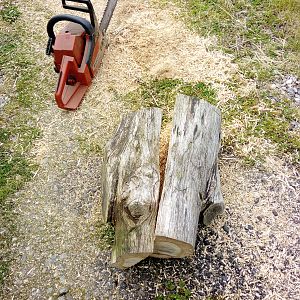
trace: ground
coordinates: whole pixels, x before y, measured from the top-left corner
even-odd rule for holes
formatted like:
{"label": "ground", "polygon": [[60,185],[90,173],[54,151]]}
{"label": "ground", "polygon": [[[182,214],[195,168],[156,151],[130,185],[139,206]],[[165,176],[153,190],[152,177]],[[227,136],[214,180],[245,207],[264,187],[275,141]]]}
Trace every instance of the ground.
{"label": "ground", "polygon": [[[147,259],[129,270],[121,271],[110,267],[110,252],[107,240],[110,230],[101,223],[101,176],[102,152],[106,142],[110,138],[120,119],[130,108],[128,101],[143,82],[153,78],[166,78],[179,79],[185,82],[202,82],[215,90],[217,104],[221,109],[236,98],[233,90],[229,86],[240,72],[238,63],[233,62],[233,56],[215,47],[218,42],[214,37],[203,37],[187,28],[186,24],[178,17],[180,9],[171,3],[162,6],[150,1],[120,1],[109,29],[109,46],[101,69],[88,92],[80,109],[75,112],[65,112],[57,108],[52,96],[55,86],[55,74],[51,69],[51,59],[44,56],[46,23],[51,16],[62,11],[58,1],[17,1],[22,13],[17,22],[23,23],[27,31],[27,45],[35,56],[34,67],[37,63],[41,69],[37,75],[40,87],[35,87],[34,94],[42,106],[35,111],[34,123],[40,133],[33,141],[27,155],[34,166],[32,177],[22,186],[8,196],[12,204],[13,227],[9,250],[3,248],[12,258],[2,289],[3,299],[156,299],[246,299],[299,299],[299,219],[300,179],[298,166],[285,155],[275,155],[269,141],[260,147],[269,149],[270,155],[265,158],[262,164],[251,166],[245,163],[245,157],[256,144],[247,143],[235,152],[228,151],[230,145],[223,149],[220,158],[220,167],[226,212],[208,228],[200,227],[194,257],[178,260]],[[238,92],[246,94],[256,89],[254,81],[243,78],[237,83],[244,83]],[[1,90],[0,106],[5,110],[10,94]],[[225,139],[240,126],[235,123],[236,127],[224,126]],[[103,9],[106,1],[93,1],[98,15]],[[1,79],[0,84],[7,89],[11,83]]]}

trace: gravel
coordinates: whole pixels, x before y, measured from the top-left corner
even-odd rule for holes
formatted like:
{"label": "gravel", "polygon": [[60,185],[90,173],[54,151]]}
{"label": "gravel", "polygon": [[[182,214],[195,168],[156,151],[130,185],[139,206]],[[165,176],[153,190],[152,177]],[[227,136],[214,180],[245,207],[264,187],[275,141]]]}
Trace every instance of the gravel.
{"label": "gravel", "polygon": [[283,91],[295,104],[300,106],[300,80],[295,76],[291,75],[287,75],[282,81],[281,83],[275,84],[276,85],[272,87],[274,88],[278,88],[278,89]]}

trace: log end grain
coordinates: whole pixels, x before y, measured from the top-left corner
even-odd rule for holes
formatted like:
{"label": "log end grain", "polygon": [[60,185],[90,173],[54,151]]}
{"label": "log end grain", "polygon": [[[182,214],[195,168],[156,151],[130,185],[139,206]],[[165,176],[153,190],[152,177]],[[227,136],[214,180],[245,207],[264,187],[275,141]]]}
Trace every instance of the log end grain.
{"label": "log end grain", "polygon": [[178,240],[167,237],[161,236],[156,236],[155,238],[154,247],[154,251],[152,255],[151,254],[152,257],[163,258],[180,258],[193,255],[194,251],[194,247],[190,243],[186,243]]}
{"label": "log end grain", "polygon": [[126,269],[137,264],[138,263],[148,257],[152,253],[128,253],[118,257],[114,250],[112,253],[111,264],[112,267],[115,267],[119,269]]}

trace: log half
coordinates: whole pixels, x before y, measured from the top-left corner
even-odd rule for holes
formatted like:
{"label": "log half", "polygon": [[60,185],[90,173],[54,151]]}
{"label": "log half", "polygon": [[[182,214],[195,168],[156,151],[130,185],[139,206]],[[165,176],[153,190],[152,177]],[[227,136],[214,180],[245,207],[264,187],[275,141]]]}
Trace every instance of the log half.
{"label": "log half", "polygon": [[[221,125],[221,114],[219,109],[205,101],[183,95],[178,95],[176,100],[173,123],[166,167],[164,183],[158,212],[155,236],[154,252],[152,256],[165,258],[174,257],[185,257],[193,254],[197,233],[199,217],[202,210],[205,222],[209,222],[214,218],[216,213],[220,213],[223,200],[220,189],[219,177],[217,169],[217,160],[220,147]],[[210,208],[211,204],[215,204],[216,209]]]}
{"label": "log half", "polygon": [[105,158],[103,172],[103,220],[110,221],[115,225],[115,241],[112,251],[112,265],[119,268],[127,268],[137,263],[148,256],[153,253],[155,224],[157,215],[159,192],[159,183],[160,179],[159,170],[159,144],[162,114],[160,109],[155,108],[151,108],[128,114],[122,121],[116,133],[112,139],[108,144],[105,151]]}

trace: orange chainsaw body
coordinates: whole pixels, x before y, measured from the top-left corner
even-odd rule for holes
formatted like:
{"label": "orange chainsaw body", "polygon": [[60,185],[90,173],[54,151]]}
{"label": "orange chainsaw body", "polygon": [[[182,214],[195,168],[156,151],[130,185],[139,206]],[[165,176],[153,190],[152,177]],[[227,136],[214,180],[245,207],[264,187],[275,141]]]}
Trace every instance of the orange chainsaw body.
{"label": "orange chainsaw body", "polygon": [[[55,96],[58,107],[69,110],[74,110],[78,108],[82,101],[84,95],[92,81],[101,63],[106,47],[106,42],[104,36],[104,30],[100,30],[98,23],[92,4],[90,0],[62,0],[63,8],[75,11],[79,11],[84,13],[88,13],[90,17],[90,21],[81,17],[68,14],[63,14],[52,17],[47,24],[47,31],[49,37],[46,52],[47,55],[53,56],[54,60],[55,70],[59,75]],[[68,21],[67,25],[57,34],[53,31],[57,22]]]}
{"label": "orange chainsaw body", "polygon": [[58,107],[71,110],[78,108],[87,89],[96,73],[101,61],[95,64],[99,51],[101,41],[99,41],[100,37],[95,41],[95,46],[92,57],[90,67],[87,63],[88,57],[88,51],[87,46],[89,37],[80,25],[73,23],[69,23],[56,37],[53,47],[53,54],[55,67],[55,71],[59,73],[59,79],[55,95],[55,97]]}

